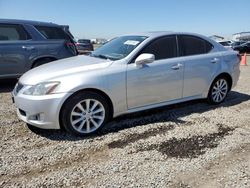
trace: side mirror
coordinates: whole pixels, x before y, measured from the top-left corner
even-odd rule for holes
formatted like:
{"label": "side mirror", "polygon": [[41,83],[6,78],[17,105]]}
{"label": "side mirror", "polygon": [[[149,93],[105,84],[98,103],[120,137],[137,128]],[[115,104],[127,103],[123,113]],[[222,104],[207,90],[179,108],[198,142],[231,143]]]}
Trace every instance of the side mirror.
{"label": "side mirror", "polygon": [[135,62],[136,66],[140,66],[144,64],[153,63],[151,62],[155,61],[155,56],[152,54],[146,53],[144,53],[140,55],[136,58]]}

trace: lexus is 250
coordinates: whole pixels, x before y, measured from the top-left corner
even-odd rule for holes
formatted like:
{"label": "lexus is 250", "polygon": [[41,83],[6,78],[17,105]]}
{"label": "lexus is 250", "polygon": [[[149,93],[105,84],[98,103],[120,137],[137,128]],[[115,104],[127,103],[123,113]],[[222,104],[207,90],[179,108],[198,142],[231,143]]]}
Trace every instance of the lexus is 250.
{"label": "lexus is 250", "polygon": [[92,134],[99,130],[109,120],[122,114],[130,113],[190,100],[205,98],[212,104],[218,104],[224,101],[228,93],[236,84],[238,80],[240,71],[239,66],[240,59],[237,52],[228,50],[224,47],[216,42],[204,36],[198,34],[175,32],[151,32],[117,37],[96,50],[88,56],[78,56],[56,61],[31,70],[24,74],[20,79],[13,92],[13,97],[17,108],[18,116],[30,126],[45,129],[57,129],[64,128],[71,133],[82,136]]}

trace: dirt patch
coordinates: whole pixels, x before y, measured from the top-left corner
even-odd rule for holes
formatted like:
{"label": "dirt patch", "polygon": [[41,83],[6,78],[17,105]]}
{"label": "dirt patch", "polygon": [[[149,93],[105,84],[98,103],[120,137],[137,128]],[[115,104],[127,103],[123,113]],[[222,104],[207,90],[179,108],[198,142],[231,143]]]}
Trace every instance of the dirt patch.
{"label": "dirt patch", "polygon": [[144,149],[138,149],[138,151],[153,150],[155,149],[163,154],[169,156],[167,157],[184,158],[195,158],[199,156],[204,154],[208,148],[214,148],[218,146],[219,145],[219,141],[222,139],[232,131],[235,129],[233,128],[226,127],[222,125],[219,125],[217,133],[213,133],[205,135],[206,136],[193,136],[189,138],[178,139],[174,137],[172,139],[162,143],[159,145],[151,145],[148,147]]}
{"label": "dirt patch", "polygon": [[137,133],[131,134],[127,136],[123,139],[117,140],[110,143],[108,145],[109,148],[123,148],[130,144],[142,139],[146,139],[150,137],[155,136],[159,134],[164,134],[168,131],[173,129],[174,127],[174,125],[170,124],[172,125],[167,126],[163,126],[159,128],[155,129],[151,129],[142,133]]}

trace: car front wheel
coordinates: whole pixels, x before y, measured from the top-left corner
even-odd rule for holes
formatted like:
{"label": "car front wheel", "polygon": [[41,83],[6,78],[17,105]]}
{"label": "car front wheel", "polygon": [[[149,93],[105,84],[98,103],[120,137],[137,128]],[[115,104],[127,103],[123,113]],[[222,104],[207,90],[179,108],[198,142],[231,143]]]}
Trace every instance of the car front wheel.
{"label": "car front wheel", "polygon": [[79,136],[85,136],[96,133],[107,121],[109,116],[109,107],[107,102],[104,97],[96,93],[90,92],[84,92],[76,95],[72,97],[68,100],[67,101],[63,107],[61,114],[61,122],[63,127],[69,132]]}
{"label": "car front wheel", "polygon": [[208,97],[208,101],[213,104],[218,104],[224,101],[228,93],[229,89],[229,85],[227,79],[223,78],[219,78],[215,80],[212,85],[209,92]]}

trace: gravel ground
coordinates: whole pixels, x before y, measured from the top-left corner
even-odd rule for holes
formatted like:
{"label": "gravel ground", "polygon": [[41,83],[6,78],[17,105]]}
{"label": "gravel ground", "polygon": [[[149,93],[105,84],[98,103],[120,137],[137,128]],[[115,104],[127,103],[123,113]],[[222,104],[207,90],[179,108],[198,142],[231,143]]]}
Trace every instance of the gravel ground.
{"label": "gravel ground", "polygon": [[229,95],[223,104],[216,106],[210,106],[202,100],[189,102],[140,113],[133,114],[116,118],[105,127],[100,135],[86,138],[74,137],[62,131],[39,131],[35,133],[29,130],[23,122],[19,121],[16,115],[14,106],[11,102],[10,90],[14,86],[14,81],[1,82],[0,95],[0,133],[1,137],[0,150],[0,187],[185,187],[250,187],[250,66],[242,66],[240,79],[238,85]]}

